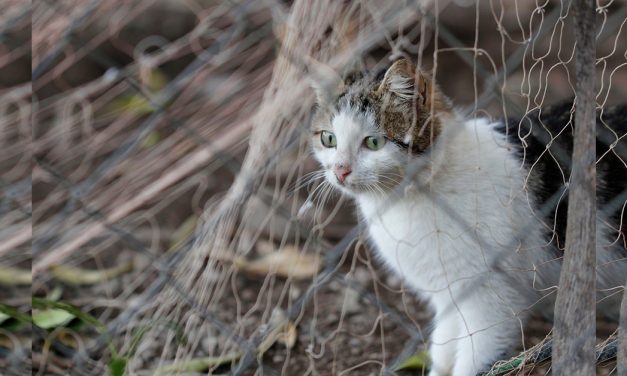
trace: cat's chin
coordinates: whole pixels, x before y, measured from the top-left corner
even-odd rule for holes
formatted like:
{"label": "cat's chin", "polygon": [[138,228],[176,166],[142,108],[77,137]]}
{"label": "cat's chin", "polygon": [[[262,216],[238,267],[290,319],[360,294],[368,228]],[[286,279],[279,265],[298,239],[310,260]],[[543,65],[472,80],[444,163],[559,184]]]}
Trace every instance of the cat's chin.
{"label": "cat's chin", "polygon": [[339,191],[343,194],[350,196],[356,196],[358,193],[355,189],[350,183],[340,184],[336,182],[331,182],[332,185]]}
{"label": "cat's chin", "polygon": [[384,192],[381,191],[377,191],[364,184],[356,184],[348,181],[343,184],[336,182],[330,182],[334,187],[343,194],[355,198],[358,196],[367,195],[380,195]]}
{"label": "cat's chin", "polygon": [[327,178],[327,183],[328,181],[331,185],[333,187],[338,191],[343,194],[349,196],[354,197],[359,194],[360,189],[354,184],[348,181],[342,184],[338,182],[335,178]]}

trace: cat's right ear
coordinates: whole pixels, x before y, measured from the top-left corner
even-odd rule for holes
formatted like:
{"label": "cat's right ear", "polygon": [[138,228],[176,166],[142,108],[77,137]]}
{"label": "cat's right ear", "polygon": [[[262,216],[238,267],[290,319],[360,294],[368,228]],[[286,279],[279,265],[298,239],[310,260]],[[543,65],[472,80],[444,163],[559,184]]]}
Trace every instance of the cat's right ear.
{"label": "cat's right ear", "polygon": [[310,85],[314,90],[316,94],[318,104],[323,105],[330,105],[339,95],[343,89],[344,83],[340,75],[331,67],[312,58],[309,58],[307,62],[308,78]]}
{"label": "cat's right ear", "polygon": [[[419,71],[415,67],[412,62],[404,58],[395,62],[386,72],[377,91],[382,94],[388,93],[401,102],[411,102],[417,93],[421,103],[424,107],[428,104],[429,94],[431,90],[431,82]],[[416,85],[418,90],[415,93]]]}

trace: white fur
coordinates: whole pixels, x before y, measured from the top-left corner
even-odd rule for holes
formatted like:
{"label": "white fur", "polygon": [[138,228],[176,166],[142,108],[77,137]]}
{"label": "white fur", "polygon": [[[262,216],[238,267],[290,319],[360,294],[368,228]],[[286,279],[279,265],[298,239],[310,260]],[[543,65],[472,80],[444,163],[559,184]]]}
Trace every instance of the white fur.
{"label": "white fur", "polygon": [[[524,183],[527,172],[521,165],[504,138],[486,120],[462,121],[457,118],[443,119],[443,131],[428,152],[420,156],[409,156],[405,151],[389,141],[381,150],[371,151],[363,148],[363,138],[380,132],[374,125],[372,114],[361,114],[350,108],[342,108],[332,119],[328,131],[334,132],[337,138],[337,148],[325,148],[314,142],[315,155],[326,169],[327,180],[355,198],[379,256],[388,267],[401,276],[422,297],[429,301],[435,313],[435,324],[431,339],[432,375],[474,375],[520,345],[522,340],[522,327],[529,310],[545,295],[549,295],[559,280],[559,262],[554,260],[538,219],[534,217]],[[343,187],[337,182],[331,168],[336,163],[350,164],[353,170]],[[397,188],[382,184],[391,178],[396,178]]]}
{"label": "white fur", "polygon": [[414,91],[414,77],[406,77],[399,75],[392,75],[387,82],[389,86],[388,88],[389,92],[393,93],[403,99],[411,102],[411,101],[415,94]]}

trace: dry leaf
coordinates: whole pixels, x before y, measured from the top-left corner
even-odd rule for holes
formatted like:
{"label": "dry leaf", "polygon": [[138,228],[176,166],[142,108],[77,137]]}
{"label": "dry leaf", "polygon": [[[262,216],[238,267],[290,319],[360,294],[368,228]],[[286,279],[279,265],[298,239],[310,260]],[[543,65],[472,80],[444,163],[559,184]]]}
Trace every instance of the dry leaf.
{"label": "dry leaf", "polygon": [[307,279],[317,274],[322,262],[319,257],[315,255],[309,254],[293,246],[287,246],[279,250],[263,256],[253,261],[249,261],[243,258],[236,259],[234,263],[240,271],[263,276],[270,274],[274,274],[285,278],[302,279]]}
{"label": "dry leaf", "polygon": [[297,336],[297,330],[296,326],[293,322],[289,321],[286,326],[282,336],[278,338],[278,342],[284,345],[289,349],[293,348],[296,342]]}
{"label": "dry leaf", "polygon": [[419,370],[428,368],[430,364],[430,354],[426,351],[421,351],[411,356],[402,362],[399,366],[394,369],[395,371],[406,370]]}
{"label": "dry leaf", "polygon": [[32,282],[32,274],[30,269],[20,269],[9,267],[0,267],[0,284],[7,285],[30,285]]}
{"label": "dry leaf", "polygon": [[267,255],[276,252],[277,248],[273,241],[265,240],[258,240],[256,244],[256,249],[259,254],[263,255]]}
{"label": "dry leaf", "polygon": [[186,372],[203,372],[212,367],[213,367],[236,361],[242,356],[242,352],[231,352],[233,353],[228,353],[221,356],[213,357],[206,357],[194,358],[187,361],[178,362],[163,366],[157,369],[155,373],[160,374],[177,373]]}
{"label": "dry leaf", "polygon": [[73,267],[65,265],[56,265],[51,268],[51,273],[56,279],[68,284],[77,285],[86,285],[95,284],[112,279],[122,274],[132,271],[134,266],[132,259],[119,265],[107,269],[91,270]]}

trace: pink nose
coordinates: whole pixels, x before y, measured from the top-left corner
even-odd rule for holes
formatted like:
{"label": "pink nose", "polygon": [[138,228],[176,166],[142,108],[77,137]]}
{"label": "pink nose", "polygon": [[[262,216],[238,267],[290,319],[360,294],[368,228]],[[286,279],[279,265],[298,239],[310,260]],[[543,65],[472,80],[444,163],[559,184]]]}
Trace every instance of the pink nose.
{"label": "pink nose", "polygon": [[338,180],[341,184],[343,184],[346,178],[352,171],[350,167],[340,166],[336,166],[335,170],[335,174]]}

